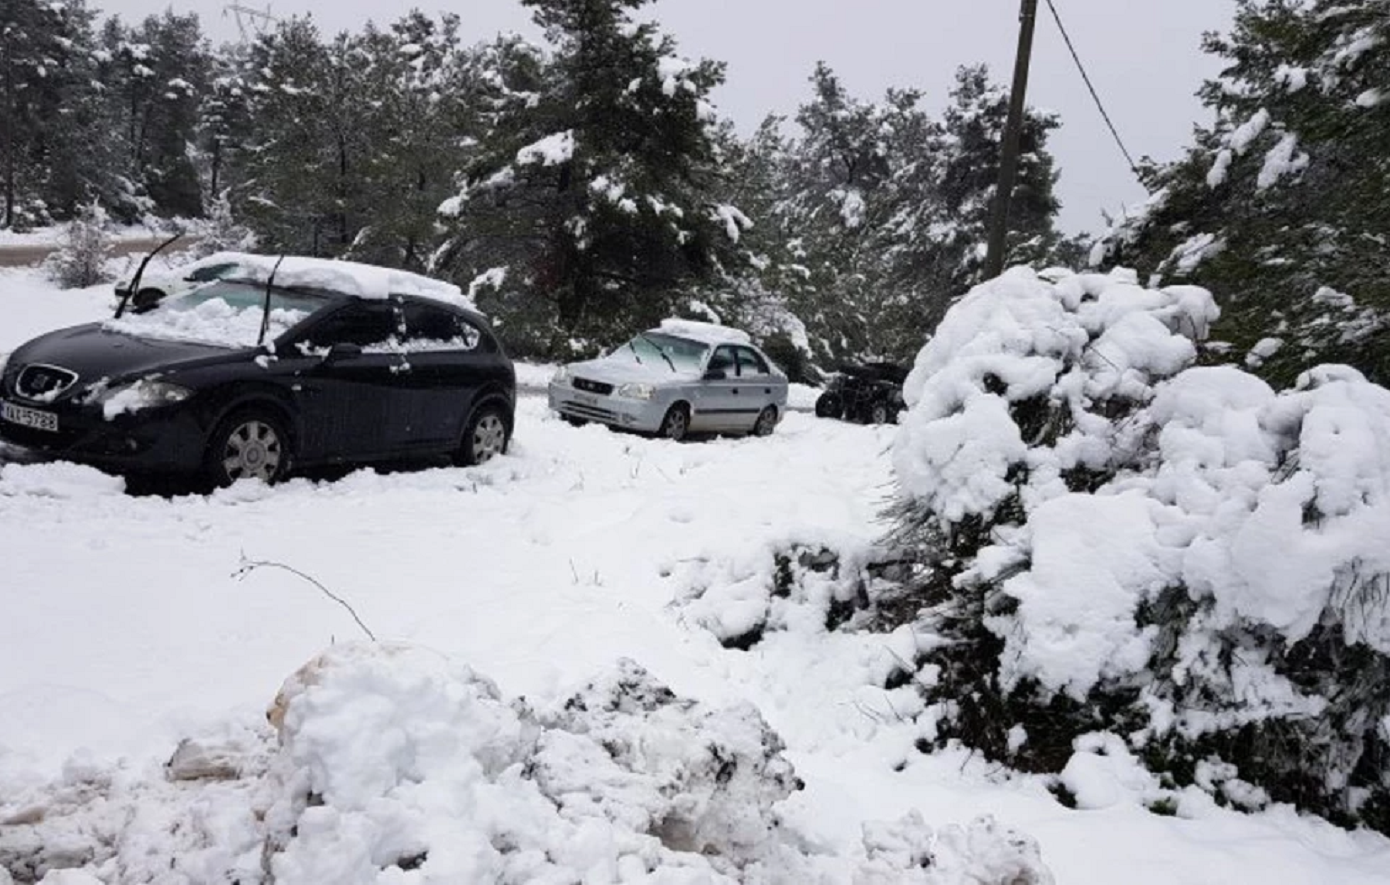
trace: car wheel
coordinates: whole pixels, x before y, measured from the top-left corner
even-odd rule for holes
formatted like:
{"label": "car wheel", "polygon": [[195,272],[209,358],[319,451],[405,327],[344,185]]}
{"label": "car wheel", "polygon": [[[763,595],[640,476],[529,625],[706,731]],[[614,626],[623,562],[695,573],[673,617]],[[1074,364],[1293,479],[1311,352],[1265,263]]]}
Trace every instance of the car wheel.
{"label": "car wheel", "polygon": [[589,422],[584,419],[568,415],[562,415],[562,418],[565,422],[574,427],[581,427],[586,426]]}
{"label": "car wheel", "polygon": [[818,397],[815,404],[815,413],[817,417],[839,419],[843,414],[843,403],[840,395],[830,392],[825,392]]}
{"label": "car wheel", "polygon": [[689,431],[690,414],[688,408],[683,404],[675,404],[669,408],[664,417],[658,430],[658,436],[671,440],[678,441],[685,439]]}
{"label": "car wheel", "polygon": [[878,403],[872,406],[869,415],[869,422],[876,425],[889,423],[891,414],[886,404]]}
{"label": "car wheel", "polygon": [[206,467],[208,476],[217,487],[227,486],[241,479],[251,479],[272,483],[284,478],[288,471],[290,460],[289,439],[281,421],[264,410],[251,409],[237,412],[223,420],[214,431],[209,442]]}
{"label": "car wheel", "polygon": [[757,436],[769,436],[774,432],[777,422],[777,409],[773,406],[766,406],[759,414],[753,427],[753,434]]}
{"label": "car wheel", "polygon": [[477,410],[470,419],[456,459],[461,466],[470,466],[482,464],[501,454],[505,454],[509,441],[509,424],[503,410],[497,405],[485,405]]}

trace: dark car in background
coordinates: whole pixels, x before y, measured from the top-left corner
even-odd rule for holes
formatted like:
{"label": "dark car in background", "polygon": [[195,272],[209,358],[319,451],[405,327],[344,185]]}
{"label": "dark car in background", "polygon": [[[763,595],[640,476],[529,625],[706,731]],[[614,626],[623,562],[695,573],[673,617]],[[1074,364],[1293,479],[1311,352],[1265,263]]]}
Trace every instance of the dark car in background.
{"label": "dark car in background", "polygon": [[293,258],[268,286],[269,267],[252,264],[243,279],[219,279],[116,319],[50,332],[17,348],[0,369],[0,439],[46,454],[128,474],[200,475],[216,486],[247,478],[273,482],[299,467],[449,455],[462,464],[476,464],[506,451],[514,422],[515,370],[483,317],[471,309],[455,287],[405,273],[347,263]]}
{"label": "dark car in background", "polygon": [[896,364],[883,362],[858,365],[845,363],[829,380],[825,391],[818,398],[815,404],[815,412],[818,417],[842,419],[869,424],[895,423],[905,407],[902,390],[908,370]]}

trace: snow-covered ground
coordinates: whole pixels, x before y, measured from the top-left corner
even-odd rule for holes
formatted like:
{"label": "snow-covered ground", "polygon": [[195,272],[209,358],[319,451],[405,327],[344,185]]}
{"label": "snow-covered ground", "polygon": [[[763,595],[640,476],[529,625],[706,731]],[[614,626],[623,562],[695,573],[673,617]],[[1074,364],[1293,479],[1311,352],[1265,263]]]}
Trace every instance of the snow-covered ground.
{"label": "snow-covered ground", "polygon": [[[192,820],[228,856],[249,852],[247,825],[232,826],[233,811],[255,804],[235,779],[195,791],[162,787],[163,765],[184,737],[240,749],[242,776],[326,779],[318,832],[307,832],[308,811],[276,871],[284,881],[358,881],[327,872],[357,832],[371,846],[391,844],[390,824],[416,820],[427,834],[464,814],[440,796],[364,791],[382,771],[360,769],[346,785],[325,767],[411,714],[428,728],[462,730],[483,774],[461,775],[435,752],[406,766],[420,791],[436,776],[521,833],[531,824],[568,839],[575,856],[599,856],[583,810],[567,804],[598,780],[624,803],[609,816],[621,822],[675,759],[690,768],[708,734],[745,734],[747,702],[786,745],[782,755],[805,785],[769,806],[785,843],[816,864],[749,867],[748,881],[987,882],[969,878],[912,879],[923,826],[937,831],[938,869],[953,855],[993,858],[986,830],[949,831],[984,814],[1038,841],[1043,863],[1066,885],[1260,882],[1299,885],[1390,883],[1390,839],[1340,830],[1282,807],[1244,816],[1190,796],[1174,818],[1144,808],[1154,784],[1121,750],[1079,752],[1069,780],[1091,808],[1065,809],[1036,777],[1014,776],[963,751],[924,756],[915,750],[914,691],[881,687],[912,637],[834,634],[795,619],[747,652],[721,647],[691,595],[716,583],[706,599],[739,600],[739,587],[773,580],[773,551],[795,542],[855,554],[872,544],[892,478],[889,450],[897,428],[861,426],[790,413],[772,437],[680,444],[567,425],[549,415],[539,394],[522,393],[513,452],[480,468],[353,473],[337,481],[237,487],[204,497],[128,497],[119,480],[69,464],[0,463],[0,860],[59,839],[103,881],[211,881],[206,867],[156,875],[131,865],[143,847],[178,843],[169,820]],[[101,291],[58,292],[30,272],[0,272],[0,354],[40,331],[101,316],[110,297]],[[614,673],[625,658],[705,712],[684,732],[648,709],[640,725],[620,726],[564,701]],[[646,859],[587,871],[596,881],[707,881],[696,857],[636,848],[614,855]],[[345,599],[379,639],[408,644],[411,676],[395,687],[357,642],[364,637],[351,615],[303,578],[273,566],[240,571],[246,560],[279,563],[302,572]],[[340,668],[319,687],[294,687],[280,746],[264,715],[287,675],[335,644]],[[81,853],[102,813],[120,830],[121,865]],[[520,787],[488,766],[515,752],[527,727],[538,735]],[[582,735],[599,740],[630,781],[593,773]],[[525,387],[544,385],[550,367],[518,367]],[[614,750],[614,730],[639,737],[640,752]],[[567,798],[555,805],[522,801],[531,788]],[[402,864],[379,881],[468,881],[412,877]],[[66,829],[54,823],[78,806],[90,816]],[[495,682],[496,693],[460,671],[465,666]],[[421,650],[438,652],[444,664],[419,665]],[[272,831],[284,802],[266,800]],[[540,847],[558,864],[558,841]],[[486,833],[500,850],[502,823]],[[438,750],[437,732],[418,739]]]}

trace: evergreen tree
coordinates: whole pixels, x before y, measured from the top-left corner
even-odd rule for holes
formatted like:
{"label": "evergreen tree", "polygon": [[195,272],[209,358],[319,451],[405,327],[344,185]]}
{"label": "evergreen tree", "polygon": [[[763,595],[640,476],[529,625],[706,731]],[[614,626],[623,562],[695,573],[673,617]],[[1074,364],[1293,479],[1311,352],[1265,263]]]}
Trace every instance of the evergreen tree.
{"label": "evergreen tree", "polygon": [[81,0],[42,3],[37,0],[7,0],[0,8],[0,227],[47,223],[55,218],[67,218],[92,195],[93,182],[100,179],[99,161],[101,150],[96,109],[98,94],[92,67],[91,15]]}
{"label": "evergreen tree", "polygon": [[673,41],[631,15],[648,0],[524,0],[556,52],[534,94],[499,118],[482,155],[469,167],[461,194],[446,207],[456,220],[449,252],[451,268],[463,281],[491,268],[505,268],[491,301],[505,313],[549,319],[554,333],[531,344],[556,351],[589,349],[624,329],[654,322],[685,300],[701,280],[720,275],[738,256],[735,239],[748,222],[740,211],[709,199],[720,162],[709,92],[723,80],[723,65],[679,59]]}
{"label": "evergreen tree", "polygon": [[[754,205],[767,207],[775,234],[762,268],[766,287],[786,293],[795,313],[805,321],[818,359],[909,358],[932,332],[947,306],[979,279],[997,172],[1008,95],[990,83],[983,67],[961,68],[943,121],[932,120],[921,108],[918,92],[890,89],[879,103],[863,102],[849,95],[834,73],[822,63],[812,75],[813,97],[797,114],[801,137],[782,141],[770,121],[748,146],[757,159],[744,166],[771,170],[760,177],[777,195]],[[1008,256],[1010,263],[1049,264],[1064,243],[1053,225],[1058,203],[1052,191],[1057,176],[1046,146],[1047,134],[1059,124],[1053,116],[1030,111],[1026,117],[1019,177],[1013,196]]]}
{"label": "evergreen tree", "polygon": [[206,90],[209,62],[196,15],[178,16],[168,11],[162,16],[147,18],[139,27],[127,27],[117,18],[108,19],[102,28],[97,72],[103,87],[108,133],[105,140],[115,150],[119,179],[106,197],[114,211],[127,221],[147,211],[194,217],[202,213],[202,195],[194,160],[187,147],[195,142],[201,93]]}
{"label": "evergreen tree", "polygon": [[1204,48],[1228,63],[1218,78],[1204,85],[1200,96],[1216,115],[1213,126],[1201,130],[1183,160],[1147,171],[1154,197],[1142,210],[1119,222],[1095,257],[1101,261],[1135,266],[1174,281],[1191,281],[1209,287],[1223,299],[1224,316],[1215,333],[1234,345],[1235,353],[1277,383],[1289,383],[1301,371],[1318,362],[1351,362],[1382,383],[1390,381],[1390,285],[1384,246],[1390,221],[1385,201],[1390,143],[1385,96],[1390,95],[1390,8],[1385,0],[1295,2],[1288,0],[1241,0],[1230,35],[1208,35]]}
{"label": "evergreen tree", "polygon": [[466,160],[473,121],[465,57],[459,44],[457,16],[446,16],[436,21],[415,11],[383,32],[370,24],[359,45],[363,61],[362,82],[372,141],[362,174],[366,200],[372,209],[355,238],[351,255],[365,260],[420,270],[428,261],[435,236],[437,206],[453,192],[453,175]]}

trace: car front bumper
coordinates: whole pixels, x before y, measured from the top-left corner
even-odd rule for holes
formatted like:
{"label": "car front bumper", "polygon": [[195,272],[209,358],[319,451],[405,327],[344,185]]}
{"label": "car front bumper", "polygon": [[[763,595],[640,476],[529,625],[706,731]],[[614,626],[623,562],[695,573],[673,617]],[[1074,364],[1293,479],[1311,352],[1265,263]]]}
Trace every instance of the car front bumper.
{"label": "car front bumper", "polygon": [[654,432],[659,429],[668,405],[659,394],[657,398],[642,400],[610,394],[587,393],[576,389],[568,383],[551,381],[548,388],[550,408],[564,417],[607,424],[611,426],[646,432]]}
{"label": "car front bumper", "polygon": [[206,431],[192,410],[181,408],[155,408],[117,416],[112,420],[105,420],[100,408],[68,404],[57,406],[31,404],[22,400],[11,399],[15,404],[50,412],[58,416],[58,431],[48,431],[25,426],[0,419],[0,440],[41,455],[84,463],[118,472],[143,473],[192,473],[202,468]]}

